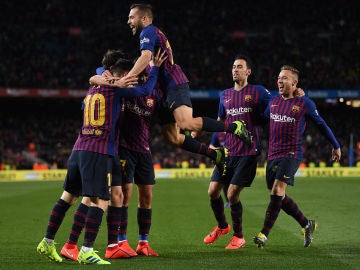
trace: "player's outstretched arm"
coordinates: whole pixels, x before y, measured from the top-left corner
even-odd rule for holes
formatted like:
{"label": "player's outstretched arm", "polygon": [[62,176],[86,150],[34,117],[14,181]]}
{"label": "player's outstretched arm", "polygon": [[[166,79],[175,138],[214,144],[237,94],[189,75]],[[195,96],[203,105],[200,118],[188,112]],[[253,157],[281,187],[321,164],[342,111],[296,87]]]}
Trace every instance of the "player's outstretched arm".
{"label": "player's outstretched arm", "polygon": [[120,78],[120,77],[109,76],[105,77],[100,75],[95,75],[91,77],[89,81],[91,85],[103,85],[116,87],[121,88],[134,88],[134,85],[138,83],[138,79],[137,76],[133,75],[128,76],[128,75],[125,76]]}
{"label": "player's outstretched arm", "polygon": [[163,62],[164,62],[167,57],[164,52],[160,48],[156,53],[153,60],[152,59],[152,64],[147,81],[143,84],[136,85],[136,86],[134,90],[134,94],[138,96],[142,96],[150,94],[155,88],[158,76],[159,68]]}
{"label": "player's outstretched arm", "polygon": [[141,73],[146,67],[149,63],[151,59],[152,55],[152,52],[149,50],[142,50],[141,53],[140,57],[138,58],[133,67],[130,71],[129,74],[133,75],[137,75]]}

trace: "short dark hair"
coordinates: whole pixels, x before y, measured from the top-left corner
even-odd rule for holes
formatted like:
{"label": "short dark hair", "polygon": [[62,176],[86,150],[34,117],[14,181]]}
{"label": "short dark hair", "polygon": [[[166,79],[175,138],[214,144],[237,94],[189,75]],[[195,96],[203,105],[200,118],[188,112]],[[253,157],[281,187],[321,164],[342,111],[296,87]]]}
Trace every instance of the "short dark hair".
{"label": "short dark hair", "polygon": [[244,60],[246,63],[246,65],[248,69],[252,69],[253,64],[252,63],[251,59],[247,56],[243,54],[238,54],[237,56],[236,54],[235,60]]}
{"label": "short dark hair", "polygon": [[105,54],[103,57],[102,62],[102,66],[103,66],[107,69],[108,69],[112,66],[121,58],[126,59],[130,59],[128,55],[122,50],[118,49],[119,50],[113,50],[109,49]]}
{"label": "short dark hair", "polygon": [[150,19],[153,19],[154,15],[153,14],[153,8],[151,4],[145,3],[134,3],[130,5],[130,10],[134,8],[138,8],[141,12],[145,13]]}
{"label": "short dark hair", "polygon": [[112,72],[117,71],[115,72],[122,71],[129,71],[131,70],[133,66],[133,62],[129,59],[123,58],[119,58],[114,65],[111,66],[111,70]]}

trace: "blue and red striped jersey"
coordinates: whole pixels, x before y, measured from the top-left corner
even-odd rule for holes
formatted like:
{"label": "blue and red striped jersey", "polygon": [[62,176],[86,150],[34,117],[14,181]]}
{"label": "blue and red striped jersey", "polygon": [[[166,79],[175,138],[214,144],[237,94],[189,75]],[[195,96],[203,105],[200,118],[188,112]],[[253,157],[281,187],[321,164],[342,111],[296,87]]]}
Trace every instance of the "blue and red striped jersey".
{"label": "blue and red striped jersey", "polygon": [[89,90],[83,102],[83,124],[76,141],[73,150],[82,150],[100,153],[104,154],[115,155],[117,152],[116,123],[118,119],[121,106],[119,92],[121,91],[114,91],[114,88],[106,86],[92,86]]}
{"label": "blue and red striped jersey", "polygon": [[145,84],[135,86],[135,88],[117,88],[106,86],[94,86],[90,87],[83,101],[83,124],[73,148],[74,151],[79,150],[95,152],[103,154],[114,155],[118,154],[118,144],[117,123],[122,106],[121,101],[121,97],[136,97],[149,95],[154,90],[157,79],[158,71],[158,67],[152,67],[150,71],[148,79]]}
{"label": "blue and red striped jersey", "polygon": [[152,123],[154,112],[157,105],[162,97],[162,93],[159,89],[155,89],[150,95],[144,97],[130,98],[123,98],[123,111],[121,112],[121,116],[122,120],[119,126],[119,146],[127,149],[132,151],[144,153],[151,153],[150,144],[149,146],[150,136],[150,130]]}
{"label": "blue and red striped jersey", "polygon": [[303,156],[302,141],[302,136],[305,130],[306,126],[308,120],[312,121],[323,135],[330,141],[334,148],[339,148],[340,146],[333,133],[319,114],[313,101],[306,97],[296,97],[289,99],[284,99],[281,95],[277,95],[270,101],[265,113],[266,116],[270,118],[270,128],[269,141],[268,160],[273,160],[279,158],[293,158],[301,160]]}
{"label": "blue and red striped jersey", "polygon": [[161,66],[159,74],[159,81],[162,88],[167,90],[177,85],[189,82],[186,76],[179,65],[175,64],[174,59],[173,52],[171,47],[169,41],[163,32],[158,28],[153,25],[149,25],[142,30],[139,37],[140,39],[140,50],[149,50],[154,53],[159,47],[166,52],[167,58]]}
{"label": "blue and red striped jersey", "polygon": [[241,156],[256,155],[260,154],[261,148],[259,139],[257,126],[259,125],[259,120],[263,115],[271,96],[270,92],[261,85],[251,85],[249,84],[240,90],[235,90],[232,88],[222,91],[219,104],[218,117],[225,120],[226,123],[229,124],[237,120],[243,120],[246,124],[247,128],[252,134],[254,143],[250,147],[246,145],[236,136],[230,133],[226,133],[226,141],[225,145],[229,152],[229,156]]}

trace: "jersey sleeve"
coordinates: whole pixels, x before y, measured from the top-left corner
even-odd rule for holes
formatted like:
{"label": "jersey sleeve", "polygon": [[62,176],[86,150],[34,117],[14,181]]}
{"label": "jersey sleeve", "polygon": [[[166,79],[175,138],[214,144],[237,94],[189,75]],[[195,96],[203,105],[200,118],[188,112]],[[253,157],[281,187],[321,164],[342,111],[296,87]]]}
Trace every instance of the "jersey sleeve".
{"label": "jersey sleeve", "polygon": [[143,50],[149,50],[153,52],[154,52],[154,50],[156,42],[156,32],[155,28],[150,25],[151,26],[144,28],[140,34],[140,51]]}
{"label": "jersey sleeve", "polygon": [[264,124],[268,123],[269,116],[266,116],[265,113],[267,109],[269,103],[272,98],[271,94],[265,87],[261,86],[259,86],[259,99],[258,110],[259,108],[258,123],[260,124]]}
{"label": "jersey sleeve", "polygon": [[226,111],[224,106],[223,105],[223,96],[224,92],[222,92],[220,96],[219,104],[218,113],[218,117],[221,119],[225,119],[226,117]]}
{"label": "jersey sleeve", "polygon": [[307,98],[303,97],[305,101],[306,113],[306,117],[312,121],[317,127],[321,134],[325,136],[335,149],[341,148],[339,143],[335,137],[332,131],[321,116],[319,114],[313,101]]}
{"label": "jersey sleeve", "polygon": [[270,91],[269,92],[266,88],[262,87],[260,89],[260,106],[262,106],[263,111],[264,111],[272,97]]}
{"label": "jersey sleeve", "polygon": [[96,74],[98,75],[102,75],[102,73],[106,70],[105,67],[98,67],[96,70]]}

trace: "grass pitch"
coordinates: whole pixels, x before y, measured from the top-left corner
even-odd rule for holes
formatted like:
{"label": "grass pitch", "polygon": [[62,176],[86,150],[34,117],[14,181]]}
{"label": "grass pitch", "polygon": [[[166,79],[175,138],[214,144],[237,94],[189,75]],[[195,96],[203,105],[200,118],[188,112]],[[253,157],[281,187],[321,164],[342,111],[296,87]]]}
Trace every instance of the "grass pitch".
{"label": "grass pitch", "polygon": [[[288,193],[298,204],[306,216],[316,220],[319,225],[314,235],[314,240],[309,248],[303,248],[303,237],[300,233],[300,226],[282,211],[271,233],[264,249],[258,249],[251,240],[261,229],[265,212],[269,198],[264,178],[256,178],[252,187],[244,190],[241,194],[241,200],[244,208],[243,219],[243,228],[247,246],[239,250],[224,250],[232,234],[221,237],[216,243],[209,245],[202,244],[204,236],[212,230],[216,223],[210,208],[207,192],[208,179],[159,179],[154,189],[153,219],[149,241],[153,249],[159,253],[159,257],[138,257],[130,259],[112,260],[107,269],[208,269],[360,269],[360,239],[359,235],[360,215],[360,179],[350,178],[296,178],[294,187],[288,187]],[[81,269],[101,266],[85,266],[69,261],[60,264],[52,263],[36,252],[36,247],[44,234],[51,208],[62,192],[62,181],[43,181],[41,182],[0,182],[0,252],[1,260],[0,269],[32,270],[53,269]],[[131,246],[136,247],[138,232],[136,218],[137,197],[135,191],[129,209],[128,239]],[[76,204],[68,213],[55,239],[59,251],[67,238]],[[101,229],[95,244],[95,249],[99,250],[100,257],[104,257],[106,245],[106,221],[104,217]],[[227,218],[231,225],[230,209],[226,208]]]}

